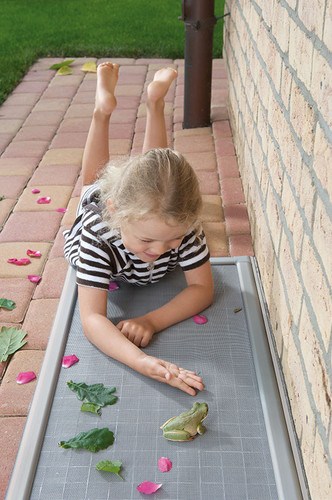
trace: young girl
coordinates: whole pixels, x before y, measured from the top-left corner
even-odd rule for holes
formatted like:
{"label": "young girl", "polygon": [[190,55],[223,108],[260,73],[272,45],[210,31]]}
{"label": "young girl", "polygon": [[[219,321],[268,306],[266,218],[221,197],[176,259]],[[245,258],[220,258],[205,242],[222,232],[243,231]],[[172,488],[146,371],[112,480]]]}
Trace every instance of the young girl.
{"label": "young girl", "polygon": [[[213,282],[205,236],[196,219],[202,204],[196,175],[182,155],[167,149],[167,137],[164,114],[164,98],[172,82],[177,76],[176,70],[168,68],[157,71],[147,90],[147,119],[142,155],[128,160],[121,168],[107,163],[109,159],[108,140],[110,116],[116,105],[115,91],[119,69],[116,64],[104,63],[98,66],[95,107],[83,157],[82,168],[83,189],[77,218],[71,230],[66,232],[65,255],[69,262],[77,267],[78,298],[83,329],[88,339],[106,354],[129,366],[140,373],[178,388],[192,395],[203,388],[202,379],[193,372],[179,367],[169,362],[145,354],[139,347],[146,347],[155,333],[198,313],[210,305],[213,298]],[[156,282],[168,272],[174,269],[179,264],[184,271],[187,287],[165,305],[140,317],[124,320],[115,325],[107,318],[107,298],[110,280],[122,280],[139,285]],[[99,170],[107,164],[101,176]]]}

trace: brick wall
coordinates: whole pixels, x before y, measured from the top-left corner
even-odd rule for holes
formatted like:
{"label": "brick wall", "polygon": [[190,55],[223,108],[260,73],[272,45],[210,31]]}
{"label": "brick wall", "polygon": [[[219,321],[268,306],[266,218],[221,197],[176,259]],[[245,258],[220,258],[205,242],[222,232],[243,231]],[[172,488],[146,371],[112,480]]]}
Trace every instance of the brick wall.
{"label": "brick wall", "polygon": [[264,288],[277,350],[284,376],[311,496],[316,500],[332,498],[331,477],[332,466],[331,375],[331,332],[332,310],[331,285],[332,223],[331,188],[332,166],[331,143],[332,100],[331,81],[332,17],[331,0],[226,0],[225,12],[231,12],[225,20],[225,44],[224,51],[229,77],[229,103],[231,120],[243,185],[249,213],[255,252]]}

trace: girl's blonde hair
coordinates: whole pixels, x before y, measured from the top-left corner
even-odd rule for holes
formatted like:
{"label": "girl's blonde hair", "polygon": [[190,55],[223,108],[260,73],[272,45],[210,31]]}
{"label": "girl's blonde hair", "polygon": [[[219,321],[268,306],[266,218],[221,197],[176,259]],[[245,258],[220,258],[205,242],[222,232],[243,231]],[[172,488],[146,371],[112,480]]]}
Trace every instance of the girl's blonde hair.
{"label": "girl's blonde hair", "polygon": [[197,177],[191,166],[181,154],[167,148],[165,149],[153,149],[138,157],[130,158],[121,167],[110,164],[106,167],[99,181],[101,193],[101,200],[104,207],[102,217],[111,228],[120,230],[121,226],[127,222],[135,222],[149,215],[156,215],[167,222],[183,224],[189,227],[197,225],[197,219],[202,206],[202,202]]}

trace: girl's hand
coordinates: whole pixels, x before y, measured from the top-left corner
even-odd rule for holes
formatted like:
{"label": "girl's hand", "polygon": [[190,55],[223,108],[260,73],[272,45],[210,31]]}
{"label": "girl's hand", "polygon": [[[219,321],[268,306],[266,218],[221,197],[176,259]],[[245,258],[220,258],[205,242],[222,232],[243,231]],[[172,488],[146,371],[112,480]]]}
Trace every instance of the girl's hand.
{"label": "girl's hand", "polygon": [[135,368],[137,371],[149,377],[177,388],[193,396],[196,395],[195,389],[200,390],[204,388],[202,380],[196,373],[179,367],[172,363],[150,356],[144,356],[138,359],[138,364]]}
{"label": "girl's hand", "polygon": [[153,335],[156,331],[152,323],[146,318],[142,316],[142,317],[135,318],[127,320],[123,320],[116,325],[119,330],[134,344],[139,347],[146,347],[149,343]]}

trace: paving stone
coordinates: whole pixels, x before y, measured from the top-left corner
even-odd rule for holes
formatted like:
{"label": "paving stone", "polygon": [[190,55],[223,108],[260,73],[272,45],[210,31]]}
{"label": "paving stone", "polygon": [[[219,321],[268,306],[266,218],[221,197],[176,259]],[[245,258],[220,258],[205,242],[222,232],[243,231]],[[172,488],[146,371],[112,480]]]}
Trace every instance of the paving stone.
{"label": "paving stone", "polygon": [[132,140],[134,132],[134,121],[133,123],[121,124],[117,123],[112,125],[109,130],[109,138],[112,139],[128,139]]}
{"label": "paving stone", "polygon": [[65,118],[76,118],[87,117],[91,119],[93,114],[94,106],[94,98],[90,103],[80,104],[71,104],[66,113]]}
{"label": "paving stone", "polygon": [[226,88],[218,88],[212,87],[211,92],[211,106],[216,105],[226,105],[227,103],[228,93],[228,89]]}
{"label": "paving stone", "polygon": [[50,88],[55,86],[64,87],[70,87],[77,88],[83,80],[84,76],[83,72],[79,73],[81,74],[75,74],[63,76],[57,75],[52,79],[49,85]]}
{"label": "paving stone", "polygon": [[111,62],[115,64],[122,65],[133,65],[137,64],[135,59],[133,58],[102,58],[97,60],[98,64],[100,64],[103,62]]}
{"label": "paving stone", "polygon": [[5,103],[1,106],[0,111],[0,115],[2,119],[18,119],[25,120],[26,118],[29,114],[31,110],[31,105],[27,105],[13,106],[6,103]]}
{"label": "paving stone", "polygon": [[196,171],[197,176],[199,181],[200,190],[201,194],[212,194],[216,195],[220,192],[218,175],[216,172],[212,171],[205,171],[201,170],[203,171]]}
{"label": "paving stone", "polygon": [[239,170],[238,166],[237,157],[235,156],[221,156],[217,157],[218,170],[220,178],[221,179],[228,178],[232,178],[239,177]]}
{"label": "paving stone", "polygon": [[240,178],[225,178],[221,180],[221,193],[224,206],[229,205],[240,203],[245,203],[244,193],[243,192],[242,183]]}
{"label": "paving stone", "polygon": [[56,299],[42,299],[32,300],[26,315],[22,328],[23,331],[27,332],[27,343],[23,346],[22,350],[32,350],[37,349],[46,350],[47,345],[53,322],[57,310],[59,299],[55,298]]}
{"label": "paving stone", "polygon": [[[39,93],[19,94],[12,94],[6,99],[5,104],[7,104],[11,106],[15,106],[28,105],[31,107],[38,101],[40,97],[40,93],[38,92]],[[1,111],[0,114],[1,116]]]}
{"label": "paving stone", "polygon": [[228,120],[224,120],[222,121],[217,121],[213,122],[213,133],[215,138],[219,138],[232,137],[232,130],[231,132],[230,124]]}
{"label": "paving stone", "polygon": [[[53,71],[55,70],[50,70],[45,67],[39,69],[33,65],[26,74],[23,79],[23,81],[45,81],[49,82],[53,77],[55,72]],[[36,63],[37,65],[40,63]]]}
{"label": "paving stone", "polygon": [[51,251],[49,255],[49,259],[53,259],[61,257],[63,258],[64,256],[64,247],[65,239],[63,235],[63,231],[67,230],[71,230],[72,224],[63,224],[65,225],[61,225],[59,230],[57,234],[53,245]]}
{"label": "paving stone", "polygon": [[53,87],[48,87],[43,94],[43,97],[48,99],[61,98],[73,98],[76,93],[77,89],[76,87],[72,86],[51,86]]}
{"label": "paving stone", "polygon": [[185,157],[190,164],[195,170],[195,171],[199,170],[210,171],[215,171],[217,166],[216,157],[214,151],[210,151],[212,152],[185,153]]}
{"label": "paving stone", "polygon": [[37,288],[33,297],[34,299],[55,298],[60,298],[62,290],[68,268],[68,264],[65,258],[57,258],[49,260],[46,265],[43,275],[43,279]]}
{"label": "paving stone", "polygon": [[6,158],[0,157],[0,176],[5,175],[23,175],[30,176],[35,169],[38,164],[39,160],[38,158]]}
{"label": "paving stone", "polygon": [[26,421],[26,417],[6,417],[0,418],[0,450],[7,450],[2,455],[1,459],[0,478],[0,497],[1,499],[5,498],[7,488],[15,461]]}
{"label": "paving stone", "polygon": [[140,71],[136,72],[128,71],[119,71],[119,85],[143,85],[145,81],[145,72]]}
{"label": "paving stone", "polygon": [[226,234],[225,223],[221,222],[203,222],[203,226],[206,236],[207,242],[210,252],[211,257],[216,257],[229,256],[228,241]]}
{"label": "paving stone", "polygon": [[[50,243],[40,242],[36,243],[36,242],[27,241],[25,242],[4,242],[0,243],[0,274],[2,278],[27,278],[28,275],[36,275],[41,276],[49,252],[51,247]],[[19,266],[6,262],[12,258],[30,258],[31,263],[23,266]],[[41,257],[39,258],[28,257],[27,252],[28,249],[41,252]]]}
{"label": "paving stone", "polygon": [[76,182],[80,170],[80,166],[70,165],[45,165],[41,167],[36,169],[27,186],[33,186],[37,185],[41,186],[48,185],[54,185],[55,181],[57,186],[67,185],[70,186],[74,186]]}
{"label": "paving stone", "polygon": [[232,137],[226,137],[222,138],[217,138],[215,143],[216,155],[219,156],[234,156],[235,154],[235,150],[233,141]]}
{"label": "paving stone", "polygon": [[[40,213],[43,212],[54,211],[59,208],[66,208],[70,198],[72,190],[72,186],[36,185],[29,185],[24,191],[15,207],[14,212],[36,212]],[[37,200],[43,197],[50,197],[51,199],[50,203],[44,204],[38,204]],[[36,194],[32,193],[32,188],[40,189],[40,193]]]}
{"label": "paving stone", "polygon": [[131,146],[131,140],[129,139],[110,139],[109,142],[109,147],[110,155],[114,156],[115,155],[125,155],[129,154]]}
{"label": "paving stone", "polygon": [[13,141],[6,149],[2,157],[5,158],[12,158],[25,156],[26,157],[34,157],[41,158],[48,147],[49,143],[48,141]]}
{"label": "paving stone", "polygon": [[212,122],[216,121],[225,120],[229,120],[229,116],[227,106],[220,106],[216,105],[218,106],[211,106],[211,120]]}
{"label": "paving stone", "polygon": [[63,117],[63,111],[56,110],[54,111],[39,111],[33,110],[30,115],[27,119],[24,124],[26,126],[31,126],[52,125],[59,125]]}
{"label": "paving stone", "polygon": [[232,235],[229,237],[230,255],[233,256],[253,256],[254,254],[251,235]]}
{"label": "paving stone", "polygon": [[205,222],[219,222],[224,221],[224,217],[221,199],[219,195],[202,195],[203,205],[202,213],[201,214],[200,219]]}
{"label": "paving stone", "polygon": [[117,85],[115,92],[115,97],[122,96],[136,96],[141,94],[143,89],[143,85]]}
{"label": "paving stone", "polygon": [[48,126],[42,125],[44,126],[23,126],[17,134],[14,141],[36,141],[41,140],[50,142],[53,137],[57,127],[56,125],[46,125]]}
{"label": "paving stone", "polygon": [[229,205],[224,207],[224,212],[226,223],[226,230],[228,235],[245,234],[250,234],[250,227],[246,205],[238,204],[233,205]]}
{"label": "paving stone", "polygon": [[41,162],[40,161],[40,166],[47,165],[81,165],[82,161],[83,152],[83,148],[63,148],[61,149],[51,149],[46,152]]}
{"label": "paving stone", "polygon": [[57,132],[62,134],[65,133],[82,132],[88,132],[90,127],[91,121],[91,116],[87,116],[89,117],[71,118],[65,118],[62,122]]}
{"label": "paving stone", "polygon": [[17,200],[13,199],[5,198],[0,203],[0,229],[1,229],[8,217],[12,211],[14,206],[15,206]]}
{"label": "paving stone", "polygon": [[[44,355],[44,351],[38,350],[20,350],[14,354],[7,369],[0,388],[0,416],[26,416],[28,412],[32,397],[35,389]],[[26,384],[21,385],[16,383],[16,378],[20,372],[26,372],[28,371],[32,371],[36,374],[37,378]]]}
{"label": "paving stone", "polygon": [[52,99],[48,98],[43,98],[35,105],[34,112],[40,112],[45,111],[49,112],[54,111],[59,112],[60,110],[63,114],[66,111],[70,103],[70,98],[56,98]]}
{"label": "paving stone", "polygon": [[46,89],[48,85],[48,81],[23,81],[14,89],[13,94],[22,93],[41,93]]}
{"label": "paving stone", "polygon": [[[137,113],[138,118],[139,117],[146,116],[147,114],[146,104],[145,103],[141,103],[139,106]],[[173,113],[173,103],[167,103],[166,101],[164,109],[164,114],[165,116],[174,114]]]}
{"label": "paving stone", "polygon": [[25,278],[20,278],[12,279],[0,278],[0,296],[14,301],[17,307],[11,311],[0,308],[0,323],[18,323],[22,322],[32,297],[35,287],[35,285]]}
{"label": "paving stone", "polygon": [[0,189],[1,191],[0,196],[4,195],[7,198],[17,199],[25,187],[27,183],[29,178],[26,176],[10,175],[12,176],[1,176],[1,185]]}
{"label": "paving stone", "polygon": [[199,135],[200,136],[205,136],[203,135],[211,136],[212,134],[212,128],[210,127],[200,127],[202,128],[186,129],[182,129],[174,133],[174,137],[176,138],[180,137],[195,136]]}
{"label": "paving stone", "polygon": [[62,214],[54,211],[55,212],[15,212],[11,214],[4,227],[0,235],[0,242],[21,241],[48,242],[52,242],[58,230],[62,218]]}
{"label": "paving stone", "polygon": [[137,111],[140,101],[140,96],[117,96],[117,105],[116,109],[118,110],[127,109],[136,109]]}
{"label": "paving stone", "polygon": [[[77,93],[74,97],[72,101],[71,105],[85,104],[89,104],[94,103],[95,97],[95,92],[94,90],[86,91],[82,91],[80,88]],[[118,101],[119,103],[119,99],[117,99]]]}
{"label": "paving stone", "polygon": [[50,147],[54,149],[59,148],[69,148],[67,147],[76,148],[85,148],[86,141],[88,134],[88,130],[84,132],[66,132],[62,131],[55,135],[53,140]]}
{"label": "paving stone", "polygon": [[11,135],[13,134],[8,134],[0,133],[0,154],[3,152],[11,141],[13,136]]}
{"label": "paving stone", "polygon": [[127,123],[131,124],[135,122],[136,120],[137,111],[136,108],[132,108],[134,109],[115,109],[115,110],[112,114],[110,121],[110,127],[114,124],[127,124]]}
{"label": "paving stone", "polygon": [[76,214],[78,205],[79,204],[80,196],[76,196],[71,198],[68,204],[67,211],[64,215],[64,216],[61,222],[61,225],[73,225],[74,222],[76,218]]}
{"label": "paving stone", "polygon": [[1,119],[1,114],[0,116],[0,133],[5,134],[11,134],[13,135],[17,133],[17,132],[21,127],[24,121],[23,119]]}

